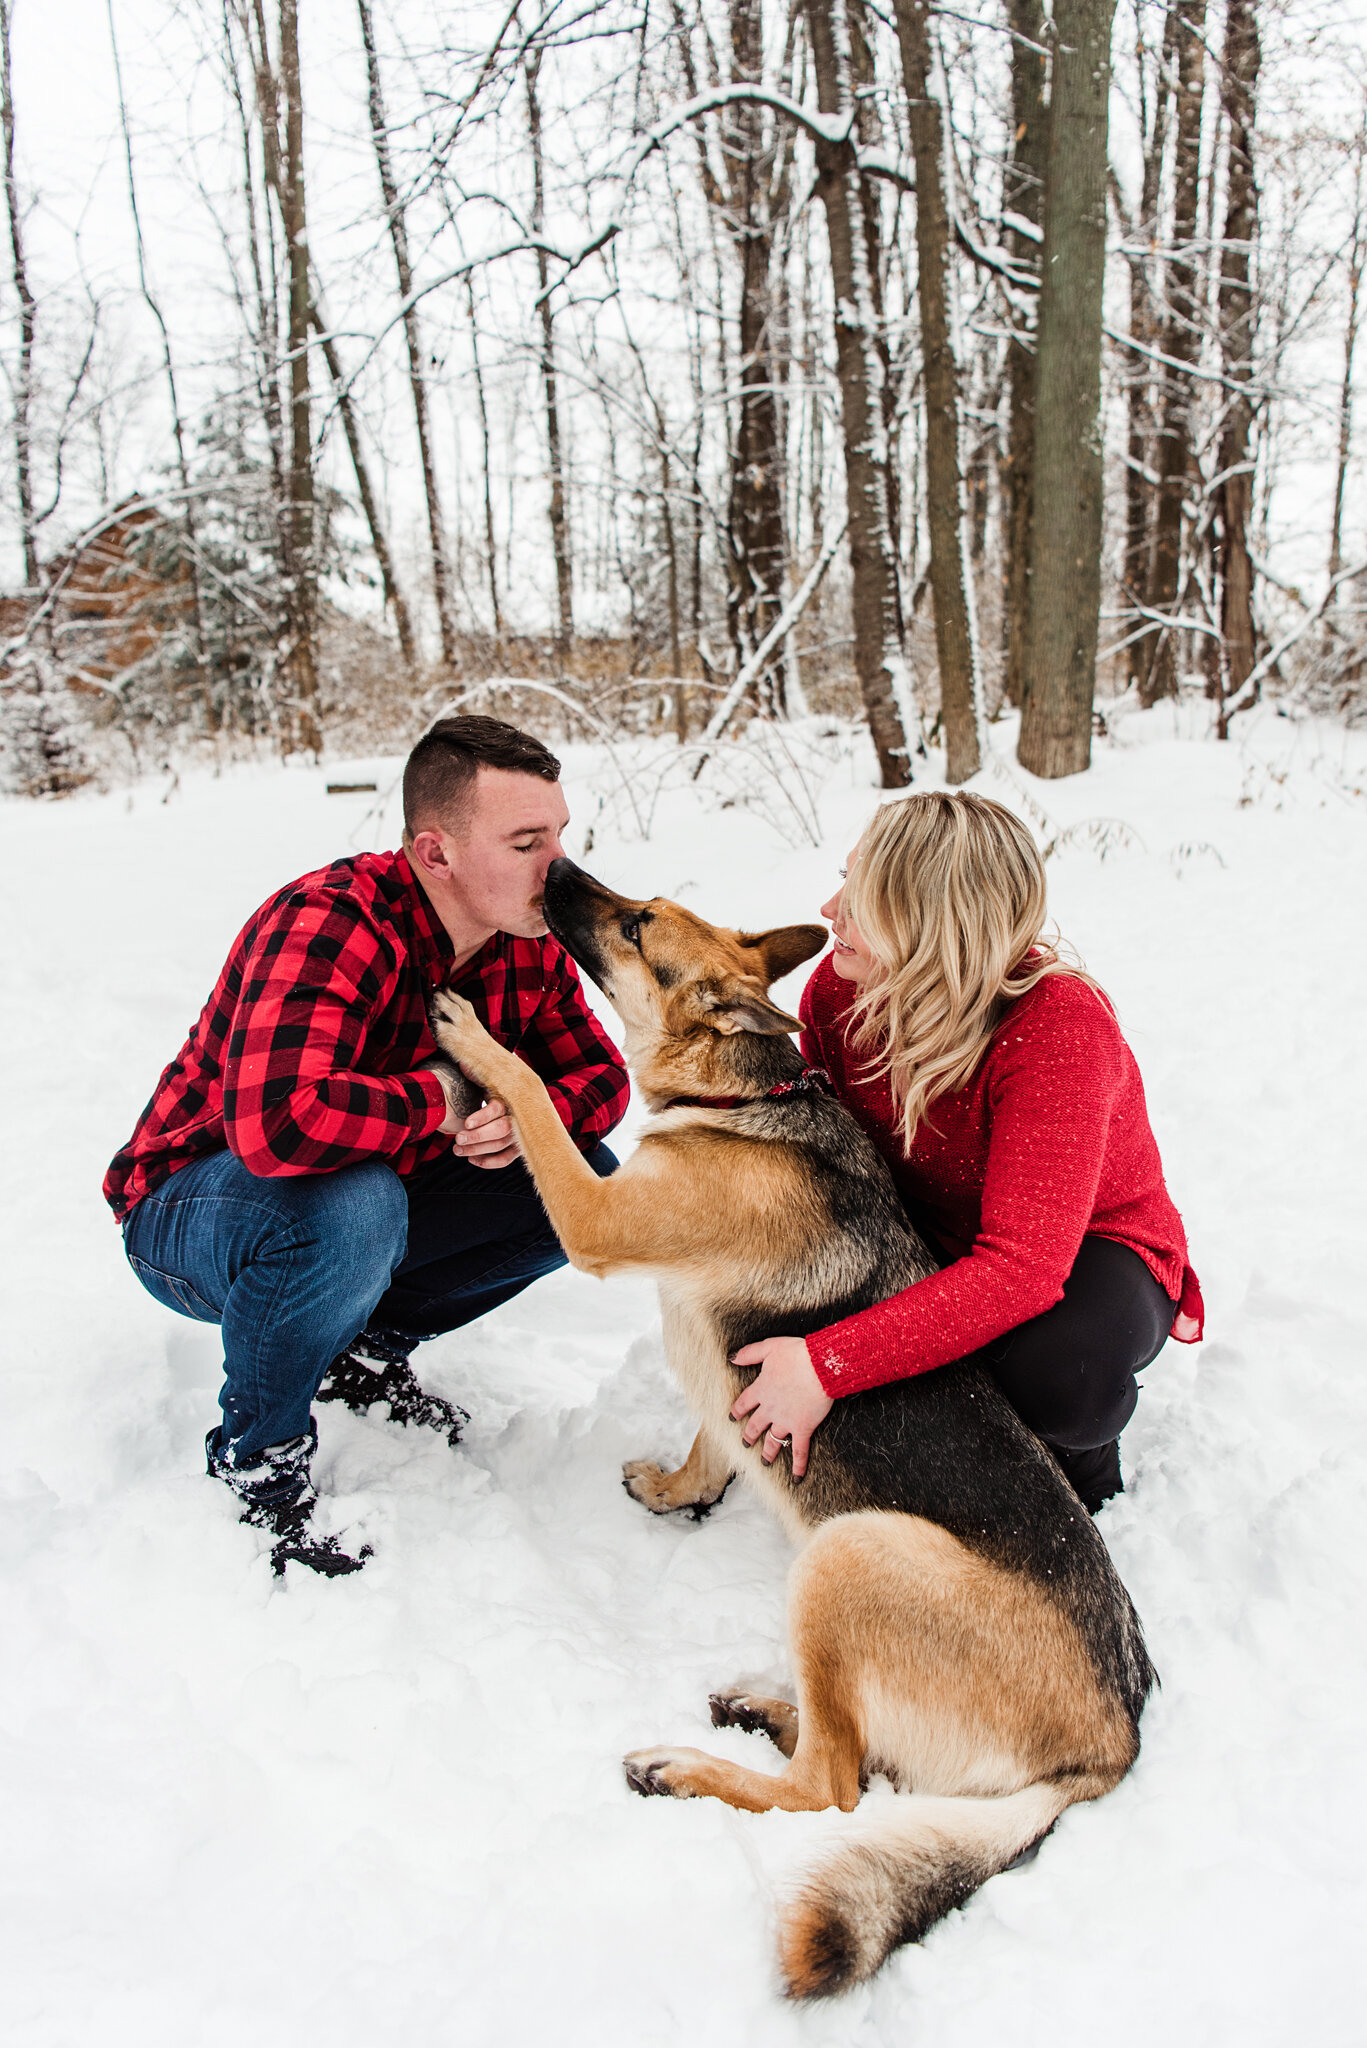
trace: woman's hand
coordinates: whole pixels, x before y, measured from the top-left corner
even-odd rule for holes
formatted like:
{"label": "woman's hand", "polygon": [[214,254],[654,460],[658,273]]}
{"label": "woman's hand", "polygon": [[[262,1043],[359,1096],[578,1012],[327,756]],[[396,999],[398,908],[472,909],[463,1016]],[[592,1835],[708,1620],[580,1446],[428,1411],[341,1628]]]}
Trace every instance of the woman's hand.
{"label": "woman's hand", "polygon": [[799,1479],[806,1471],[811,1435],[834,1405],[817,1377],[806,1342],[800,1338],[781,1337],[749,1344],[734,1354],[733,1362],[741,1366],[761,1366],[758,1376],[737,1398],[731,1411],[732,1420],[744,1421],[743,1440],[753,1446],[763,1435],[762,1458],[771,1464],[786,1441],[791,1441],[793,1475]]}

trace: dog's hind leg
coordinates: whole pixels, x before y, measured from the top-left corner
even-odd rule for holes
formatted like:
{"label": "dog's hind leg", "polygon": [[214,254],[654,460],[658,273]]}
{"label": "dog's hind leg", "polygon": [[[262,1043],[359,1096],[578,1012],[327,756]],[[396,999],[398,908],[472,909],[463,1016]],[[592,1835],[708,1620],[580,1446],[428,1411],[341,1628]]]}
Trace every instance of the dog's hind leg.
{"label": "dog's hind leg", "polygon": [[837,1806],[848,1813],[859,1801],[864,1751],[858,1688],[861,1659],[837,1558],[826,1560],[819,1542],[794,1567],[790,1613],[792,1643],[800,1706],[733,1693],[713,1701],[713,1720],[764,1728],[792,1760],[779,1776],[748,1769],[694,1749],[659,1748],[634,1752],[624,1760],[628,1782],[637,1792],[678,1797],[715,1797],[746,1811],[812,1811]]}
{"label": "dog's hind leg", "polygon": [[706,1430],[700,1430],[684,1463],[675,1472],[667,1472],[657,1463],[645,1460],[632,1460],[623,1466],[624,1490],[654,1514],[691,1510],[699,1520],[723,1495],[733,1475],[732,1461],[717,1450]]}
{"label": "dog's hind leg", "polygon": [[623,1761],[628,1782],[635,1791],[678,1798],[715,1797],[742,1811],[817,1811],[836,1806],[849,1813],[859,1803],[862,1745],[856,1722],[838,1710],[823,1713],[804,1700],[797,1744],[788,1768],[777,1776],[748,1769],[691,1748],[659,1748],[630,1753]]}
{"label": "dog's hind leg", "polygon": [[798,1739],[799,1715],[797,1707],[784,1700],[752,1693],[742,1688],[733,1688],[710,1696],[709,1701],[712,1722],[715,1727],[736,1726],[746,1731],[766,1734],[786,1758],[794,1757]]}

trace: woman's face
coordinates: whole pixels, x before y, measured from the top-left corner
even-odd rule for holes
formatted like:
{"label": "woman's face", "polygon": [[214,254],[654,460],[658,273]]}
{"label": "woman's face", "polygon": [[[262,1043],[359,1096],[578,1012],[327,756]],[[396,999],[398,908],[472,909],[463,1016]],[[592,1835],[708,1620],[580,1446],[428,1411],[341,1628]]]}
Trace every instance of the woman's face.
{"label": "woman's face", "polygon": [[[843,886],[821,908],[821,915],[831,922],[833,939],[833,967],[837,975],[856,984],[862,983],[873,974],[876,964],[862,936],[846,916],[843,907]],[[857,847],[849,856],[841,878],[852,868],[858,856]]]}

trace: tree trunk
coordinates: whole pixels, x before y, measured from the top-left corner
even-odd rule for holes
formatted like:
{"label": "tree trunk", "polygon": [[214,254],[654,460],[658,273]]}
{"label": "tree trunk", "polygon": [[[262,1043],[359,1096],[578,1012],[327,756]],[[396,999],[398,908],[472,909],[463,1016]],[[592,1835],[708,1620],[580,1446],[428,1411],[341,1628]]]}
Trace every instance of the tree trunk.
{"label": "tree trunk", "polygon": [[[836,312],[837,377],[841,394],[856,670],[885,789],[903,787],[911,780],[908,747],[897,691],[906,674],[896,548],[890,518],[883,370],[867,256],[868,225],[853,143],[819,140],[815,146],[817,184],[827,223]],[[843,0],[805,0],[821,113],[852,114],[852,64]]]}
{"label": "tree trunk", "polygon": [[[236,70],[230,64],[243,155],[243,184],[257,320],[255,335],[256,383],[266,441],[271,503],[275,512],[277,554],[283,594],[290,571],[292,544],[289,528],[285,420],[281,388],[284,371],[279,329],[279,253],[271,209],[272,200],[283,222],[284,208],[281,156],[279,83],[270,56],[270,43],[264,0],[252,0],[251,12],[244,7],[236,18],[243,35],[252,72],[255,106],[261,133],[263,170],[261,215],[257,211],[250,127],[246,106],[236,87]],[[267,707],[259,700],[249,711],[251,735],[255,738]],[[278,708],[274,720],[282,747],[289,743],[280,730]],[[231,673],[232,657],[229,649],[224,664]]]}
{"label": "tree trunk", "polygon": [[[1199,352],[1199,257],[1196,236],[1199,196],[1206,0],[1177,0],[1177,110],[1171,252],[1167,267],[1167,309],[1163,326],[1164,398],[1158,444],[1158,487],[1151,576],[1147,601],[1152,610],[1167,613],[1175,608],[1180,586],[1183,513],[1192,461],[1192,387],[1181,366],[1193,364]],[[1140,682],[1140,701],[1147,706],[1178,691],[1178,635],[1167,628],[1143,644],[1152,651]]]}
{"label": "tree trunk", "polygon": [[20,308],[19,345],[13,388],[13,402],[17,508],[26,588],[37,591],[41,585],[34,516],[30,411],[32,400],[36,304],[28,283],[14,154],[15,124],[11,69],[11,0],[0,0],[0,125],[3,129],[5,190],[11,249],[12,276]]}
{"label": "tree trunk", "polygon": [[[735,233],[740,266],[738,374],[738,419],[731,471],[728,514],[732,575],[728,598],[732,641],[742,662],[762,643],[781,611],[785,552],[782,497],[783,465],[772,346],[770,277],[773,243],[770,231],[753,226]],[[757,681],[757,700],[767,708],[782,710],[785,698],[782,649],[778,649]],[[763,168],[756,135],[748,135],[742,145],[745,154],[736,168],[746,186],[745,205],[751,222],[757,212],[753,187]],[[758,108],[737,109],[754,118],[750,125],[759,130]]]}
{"label": "tree trunk", "polygon": [[490,432],[482,366],[479,353],[477,325],[472,273],[466,272],[466,289],[476,396],[481,435],[484,518],[488,583],[495,641],[501,640],[503,626],[498,585],[495,529],[493,509]]}
{"label": "tree trunk", "polygon": [[1056,0],[1045,201],[1042,283],[1038,321],[1034,479],[1027,663],[1018,759],[1031,772],[1051,778],[1082,771],[1089,763],[1100,602],[1103,491],[1100,398],[1101,319],[1106,232],[1106,187],[1110,42],[1115,0]]}
{"label": "tree trunk", "polygon": [[[670,463],[662,426],[659,438],[659,458],[661,477],[661,513],[666,545],[668,627],[671,671],[676,681],[675,715],[677,732],[679,725],[679,695],[683,692],[680,590],[676,536],[672,505],[672,485]],[[683,723],[686,730],[686,711]]]}
{"label": "tree trunk", "polygon": [[[778,391],[776,309],[772,275],[775,241],[790,203],[791,142],[778,132],[767,133],[764,109],[741,101],[725,109],[721,127],[721,170],[714,170],[703,122],[695,128],[699,178],[712,218],[732,246],[738,262],[738,358],[734,380],[736,390],[735,431],[731,438],[727,516],[727,627],[737,669],[744,665],[780,615],[786,562],[784,507],[787,468]],[[762,83],[764,75],[762,0],[729,0],[730,83]],[[780,646],[755,681],[756,702],[767,712],[784,712],[787,698],[786,655]],[[687,90],[696,97],[699,85],[689,26],[676,0],[673,11]],[[720,84],[719,68],[709,43],[709,76]]]}
{"label": "tree trunk", "polygon": [[942,170],[943,134],[941,105],[930,96],[929,0],[894,0],[915,167],[919,305],[926,406],[927,513],[936,641],[946,753],[946,780],[955,784],[969,780],[981,767],[980,732],[983,716],[972,611],[973,595],[967,545],[967,512],[960,455],[961,441],[958,376],[950,324],[949,224]]}
{"label": "tree trunk", "polygon": [[1364,160],[1367,155],[1367,133],[1360,133],[1356,147],[1353,224],[1348,259],[1348,305],[1344,344],[1344,367],[1339,406],[1337,459],[1328,571],[1331,582],[1342,569],[1342,531],[1344,498],[1351,445],[1354,361],[1360,320],[1360,300],[1364,263],[1367,253],[1367,210],[1364,206]]}
{"label": "tree trunk", "polygon": [[288,263],[289,454],[287,476],[287,524],[290,545],[285,582],[287,623],[290,641],[288,668],[293,687],[294,736],[301,747],[317,754],[323,741],[317,721],[315,501],[312,459],[309,348],[311,302],[302,143],[302,101],[297,26],[297,0],[280,0],[281,83],[285,105],[285,148],[281,182],[282,219]]}
{"label": "tree trunk", "polygon": [[195,509],[185,444],[185,432],[169,331],[149,275],[135,173],[133,147],[112,0],[106,2],[119,118],[124,149],[129,207],[135,233],[136,260],[141,295],[158,328],[162,347],[162,359],[170,406],[191,585],[196,658],[202,707],[211,730],[216,718]]}
{"label": "tree trunk", "polygon": [[[394,573],[392,555],[364,453],[354,402],[322,305],[316,273],[310,273],[309,322],[321,349],[342,421],[362,509],[366,519],[387,606],[392,609],[405,666],[413,672],[418,659],[408,607]],[[270,361],[261,380],[262,409],[274,474],[284,475],[279,452],[282,440],[277,387],[274,375],[274,290],[268,290],[259,261],[251,154],[245,110],[234,82],[233,93],[241,121],[251,254],[262,340]],[[285,215],[284,177],[279,144],[279,88],[270,64],[264,14],[258,0],[253,15],[258,34],[260,50],[251,50],[250,19],[243,15],[243,29],[252,58],[257,109],[262,131],[266,205],[273,194],[283,222]]]}
{"label": "tree trunk", "polygon": [[411,389],[429,527],[433,585],[443,662],[450,668],[455,665],[457,654],[447,546],[432,448],[425,370],[417,311],[413,299],[413,280],[403,205],[399,197],[393,173],[377,48],[369,0],[357,0],[367,67],[369,117],[386,218],[395,259],[407,348]]}
{"label": "tree trunk", "polygon": [[[1005,696],[1014,706],[1022,703],[1028,620],[1030,546],[1035,404],[1035,354],[1033,333],[1022,324],[1024,315],[1013,307],[1006,363],[1008,390],[1008,447],[1004,470],[1006,545],[1004,588],[1005,636]],[[1009,0],[1009,23],[1014,35],[1011,54],[1012,145],[1004,182],[1004,210],[1038,232],[1042,221],[1047,132],[1045,96],[1044,17],[1042,0]],[[1006,245],[1017,269],[1038,272],[1040,253],[1038,235],[1007,224]]]}
{"label": "tree trunk", "polygon": [[[1146,134],[1139,211],[1126,236],[1130,244],[1130,335],[1143,349],[1156,349],[1159,340],[1149,262],[1159,243],[1159,199],[1171,104],[1177,28],[1177,13],[1170,9],[1165,18],[1163,43],[1153,85],[1153,110]],[[1146,604],[1152,577],[1150,526],[1152,487],[1148,479],[1155,429],[1151,392],[1153,373],[1151,360],[1136,350],[1128,367],[1127,396],[1126,539],[1123,582],[1132,604]],[[1130,642],[1128,666],[1131,685],[1141,685],[1152,662],[1155,642],[1152,635],[1141,635]],[[1143,48],[1138,52],[1141,80],[1143,73]]]}
{"label": "tree trunk", "polygon": [[1233,391],[1218,452],[1219,488],[1217,502],[1219,532],[1217,557],[1223,662],[1216,686],[1222,700],[1217,730],[1222,739],[1228,732],[1225,704],[1241,694],[1257,661],[1252,604],[1253,578],[1247,535],[1252,497],[1252,466],[1249,453],[1254,414],[1251,386],[1257,308],[1250,281],[1252,245],[1257,228],[1257,199],[1252,150],[1257,81],[1261,55],[1254,0],[1228,0],[1220,92],[1228,126],[1226,211],[1219,292],[1219,314],[1223,368]]}
{"label": "tree trunk", "polygon": [[[550,487],[549,515],[557,583],[557,650],[562,666],[568,661],[574,637],[572,562],[556,377],[548,260],[544,247],[536,250],[541,335],[540,364],[545,403]],[[544,169],[541,138],[541,114],[536,90],[541,56],[539,49],[526,56],[525,71],[533,176],[532,233],[538,240],[544,234]]]}
{"label": "tree trunk", "polygon": [[417,671],[418,657],[409,610],[393,569],[392,556],[361,440],[355,409],[336,346],[315,295],[310,313],[333,388],[334,399],[340,414],[360,498],[380,576],[386,606],[392,611],[403,660],[410,674]]}

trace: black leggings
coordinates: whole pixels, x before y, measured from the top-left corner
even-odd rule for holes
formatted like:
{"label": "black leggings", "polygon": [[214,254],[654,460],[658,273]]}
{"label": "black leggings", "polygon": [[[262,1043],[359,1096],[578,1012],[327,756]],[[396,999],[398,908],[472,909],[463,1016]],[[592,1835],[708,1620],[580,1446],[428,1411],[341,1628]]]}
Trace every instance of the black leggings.
{"label": "black leggings", "polygon": [[1059,1303],[985,1347],[981,1357],[1022,1419],[1050,1446],[1084,1503],[1091,1506],[1119,1490],[1119,1462],[1114,1443],[1134,1412],[1139,1393],[1134,1375],[1152,1361],[1169,1335],[1177,1307],[1138,1254],[1112,1239],[1085,1235]]}

